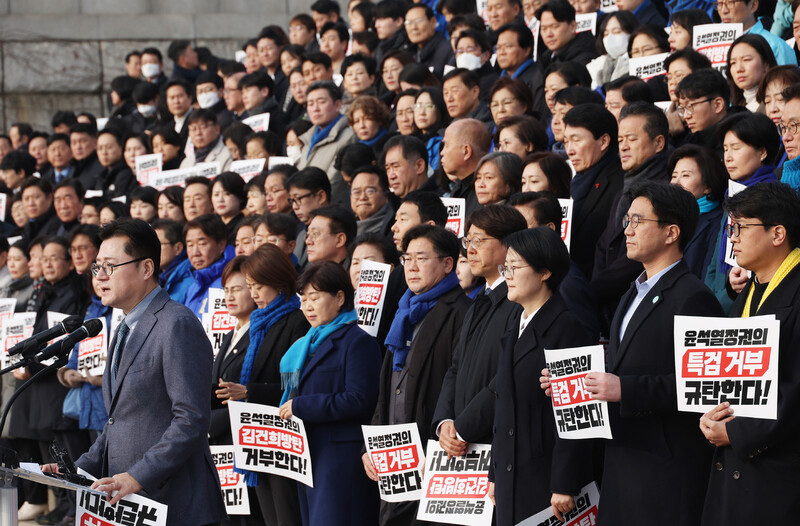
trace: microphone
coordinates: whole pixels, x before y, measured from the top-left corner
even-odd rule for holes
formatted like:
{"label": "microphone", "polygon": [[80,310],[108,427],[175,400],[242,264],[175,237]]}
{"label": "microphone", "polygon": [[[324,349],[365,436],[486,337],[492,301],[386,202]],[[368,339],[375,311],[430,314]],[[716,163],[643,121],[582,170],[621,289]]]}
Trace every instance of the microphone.
{"label": "microphone", "polygon": [[76,315],[72,315],[48,329],[40,332],[23,341],[19,342],[8,350],[8,355],[11,356],[21,353],[25,356],[35,353],[48,341],[67,333],[74,331],[80,326],[83,321],[83,317]]}
{"label": "microphone", "polygon": [[85,339],[96,336],[101,332],[103,324],[99,319],[91,319],[86,321],[83,325],[63,339],[56,342],[47,347],[40,353],[33,358],[38,363],[53,357],[62,355],[72,350],[75,344]]}

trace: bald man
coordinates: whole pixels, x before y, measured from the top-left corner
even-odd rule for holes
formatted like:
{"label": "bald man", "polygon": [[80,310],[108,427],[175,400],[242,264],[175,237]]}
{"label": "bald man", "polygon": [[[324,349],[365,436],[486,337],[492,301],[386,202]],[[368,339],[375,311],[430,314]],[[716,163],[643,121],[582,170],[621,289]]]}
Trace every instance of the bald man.
{"label": "bald man", "polygon": [[465,198],[465,211],[467,217],[478,207],[478,203],[474,187],[474,176],[479,160],[488,153],[491,143],[491,136],[484,123],[475,119],[459,119],[446,128],[441,147],[441,165],[450,182],[450,197]]}

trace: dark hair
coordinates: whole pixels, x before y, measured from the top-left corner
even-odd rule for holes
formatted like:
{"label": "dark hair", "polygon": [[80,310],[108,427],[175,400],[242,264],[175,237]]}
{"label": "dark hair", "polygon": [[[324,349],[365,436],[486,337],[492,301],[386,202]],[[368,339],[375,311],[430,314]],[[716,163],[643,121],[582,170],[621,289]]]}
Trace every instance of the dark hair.
{"label": "dark hair", "polygon": [[583,104],[595,104],[604,105],[603,97],[596,91],[584,86],[576,85],[564,88],[556,92],[554,96],[554,103],[567,105],[574,107]]}
{"label": "dark hair", "polygon": [[221,173],[213,179],[212,186],[212,192],[215,185],[220,184],[225,191],[231,194],[239,200],[239,208],[241,209],[246,201],[246,194],[244,190],[245,183],[242,177],[237,172],[227,171]]}
{"label": "dark hair", "polygon": [[527,228],[527,223],[522,214],[512,207],[506,204],[494,204],[474,210],[469,216],[466,221],[465,228],[465,232],[469,231],[472,225],[482,229],[489,235],[498,239],[503,239],[510,234]]}
{"label": "dark hair", "polygon": [[429,221],[433,221],[435,225],[444,228],[447,222],[448,216],[447,210],[440,197],[433,192],[421,190],[415,190],[410,192],[402,199],[401,203],[410,203],[416,205],[421,222],[425,223]]}
{"label": "dark hair", "polygon": [[[21,251],[26,259],[30,261],[30,255],[29,246],[25,239],[20,239],[15,242],[9,246],[8,250],[15,248]],[[1,238],[6,242],[5,238]]]}
{"label": "dark hair", "polygon": [[85,193],[85,189],[79,179],[70,177],[71,178],[65,178],[55,185],[53,189],[53,193],[54,193],[61,188],[68,187],[73,189],[76,195],[80,201],[83,201]]}
{"label": "dark hair", "polygon": [[420,224],[408,230],[403,237],[401,246],[404,253],[406,251],[410,242],[416,239],[427,239],[431,243],[436,254],[441,258],[451,257],[453,261],[453,270],[455,270],[460,252],[460,244],[456,235],[440,226],[435,226],[427,224]]}
{"label": "dark hair", "polygon": [[303,189],[315,193],[321,190],[324,192],[329,203],[331,192],[331,184],[326,173],[319,168],[313,167],[307,167],[290,176],[285,184],[287,190],[292,187]]}
{"label": "dark hair", "polygon": [[544,191],[539,192],[525,192],[512,195],[508,200],[508,204],[513,207],[524,206],[531,208],[534,212],[534,216],[538,225],[546,225],[550,222],[559,230],[563,218],[562,209],[557,197],[550,192]]}
{"label": "dark hair", "polygon": [[704,98],[708,98],[712,99],[719,97],[723,98],[726,106],[730,103],[730,89],[725,78],[720,71],[710,68],[697,70],[686,76],[678,85],[675,90],[676,96],[689,99]]}
{"label": "dark hair", "polygon": [[183,228],[183,235],[184,241],[190,229],[200,229],[206,236],[218,242],[223,241],[227,241],[228,235],[227,227],[219,216],[215,214],[204,214],[186,223]]}
{"label": "dark hair", "polygon": [[550,152],[535,152],[523,158],[523,172],[526,165],[533,163],[538,164],[542,172],[548,180],[550,189],[555,196],[559,198],[569,198],[572,175],[570,167],[561,155]]}
{"label": "dark hair", "polygon": [[266,227],[269,232],[275,235],[282,235],[286,237],[287,241],[295,240],[297,236],[297,221],[291,214],[270,213],[263,216],[262,222]]}
{"label": "dark hair", "polygon": [[442,85],[452,79],[457,78],[469,89],[480,87],[480,77],[473,71],[462,68],[455,68],[445,75],[442,80]]}
{"label": "dark hair", "polygon": [[334,0],[317,0],[311,4],[310,9],[316,12],[327,15],[333,14],[340,15],[340,7],[338,2]]}
{"label": "dark hair", "polygon": [[719,157],[714,151],[702,146],[687,144],[676,149],[669,159],[668,168],[668,174],[672,174],[674,171],[678,162],[683,159],[692,159],[697,165],[702,178],[702,183],[711,190],[708,196],[709,200],[718,202],[723,200],[725,191],[727,190],[728,181],[729,177],[723,163]]}
{"label": "dark hair", "polygon": [[610,137],[609,151],[614,152],[618,151],[618,129],[617,122],[613,115],[607,110],[595,104],[581,104],[570,109],[564,117],[564,122],[565,126],[579,127],[589,130],[596,141],[606,134]]}
{"label": "dark hair", "polygon": [[212,71],[204,71],[198,76],[196,81],[195,86],[198,86],[202,84],[211,83],[218,88],[223,88],[223,80],[216,72]]}
{"label": "dark hair", "polygon": [[546,80],[548,76],[555,73],[559,75],[565,82],[569,86],[582,86],[590,88],[592,84],[592,77],[585,66],[576,62],[569,61],[567,62],[558,62],[549,66],[545,72],[543,79]]}
{"label": "dark hair", "polygon": [[508,76],[502,76],[496,80],[491,89],[489,96],[490,102],[496,93],[504,89],[508,90],[512,95],[516,99],[525,107],[525,112],[529,113],[533,111],[533,97],[531,89],[521,79],[512,79]]}
{"label": "dark hair", "polygon": [[111,91],[116,92],[122,101],[130,100],[134,89],[140,81],[127,75],[126,75],[116,77],[112,80],[110,85]]}
{"label": "dark hair", "polygon": [[624,198],[631,204],[637,197],[644,197],[649,201],[653,208],[657,219],[664,223],[677,225],[680,231],[679,248],[682,253],[689,242],[693,238],[699,219],[699,210],[694,197],[691,193],[679,186],[658,182],[646,181],[634,185],[624,194]]}
{"label": "dark hair", "polygon": [[143,133],[141,134],[136,134],[130,133],[125,135],[123,139],[123,147],[127,146],[128,141],[132,139],[138,140],[148,154],[152,153],[151,145],[148,136]]}
{"label": "dark hair", "polygon": [[[752,218],[766,225],[782,225],[786,229],[789,247],[796,247],[800,238],[800,200],[795,190],[791,187],[783,183],[776,182],[766,183],[767,182],[753,185],[728,198],[725,203],[725,212],[733,218]],[[764,226],[765,230],[770,227]]]}
{"label": "dark hair", "polygon": [[327,69],[331,69],[332,63],[330,57],[324,53],[320,51],[314,51],[316,52],[311,52],[304,55],[301,65],[306,62],[310,62],[314,64],[319,64],[323,65]]}
{"label": "dark hair", "polygon": [[316,32],[316,26],[314,21],[312,17],[305,13],[301,13],[296,15],[290,20],[290,24],[296,22],[304,26],[307,30]]}
{"label": "dark hair", "polygon": [[161,52],[158,48],[152,47],[146,47],[141,51],[141,55],[148,54],[153,55],[157,57],[159,63],[163,62],[163,56]]}
{"label": "dark hair", "polygon": [[186,179],[183,187],[184,191],[189,186],[193,184],[200,184],[206,187],[209,198],[211,194],[212,182],[209,178],[202,176],[191,176]]}
{"label": "dark hair", "polygon": [[378,248],[385,263],[395,265],[399,264],[399,255],[390,237],[378,233],[372,232],[368,232],[358,235],[350,248],[349,253],[351,260],[355,249],[362,245],[372,246]]}
{"label": "dark hair", "polygon": [[129,196],[129,202],[131,203],[137,200],[150,204],[157,208],[158,191],[154,187],[145,186],[143,187],[135,187],[131,192]]}
{"label": "dark hair", "polygon": [[[451,119],[444,101],[441,88],[427,86],[420,89],[415,98],[415,102],[422,94],[428,94],[432,102],[436,107],[438,115],[438,119],[426,130],[419,130],[425,136],[437,135],[438,131],[448,125]],[[414,129],[418,130],[415,120],[414,125]]]}
{"label": "dark hair", "polygon": [[630,35],[639,27],[640,23],[637,17],[630,12],[625,10],[607,13],[600,23],[596,35],[596,48],[600,56],[607,54],[603,41],[605,29],[609,22],[613,19],[617,20],[623,32]]}
{"label": "dark hair", "polygon": [[244,262],[247,258],[247,256],[236,256],[231,260],[227,263],[222,272],[220,280],[222,286],[224,287],[227,282],[231,277],[235,273],[241,273],[242,271],[241,267]]}
{"label": "dark hair", "polygon": [[275,165],[273,167],[266,171],[265,175],[268,177],[275,174],[281,176],[281,180],[284,188],[288,190],[287,182],[290,177],[299,171],[294,165],[288,164],[281,164]]}
{"label": "dark hair", "polygon": [[296,290],[297,272],[289,257],[279,248],[275,244],[265,243],[260,246],[249,256],[244,259],[241,265],[241,272],[245,274],[252,280],[260,284],[269,286],[288,296],[295,294]]}
{"label": "dark hair", "polygon": [[627,48],[629,57],[630,56],[634,40],[638,35],[644,35],[657,42],[656,44],[662,53],[669,52],[670,48],[667,35],[662,27],[651,25],[644,25],[639,27],[630,35]]}
{"label": "dark hair", "polygon": [[385,156],[391,149],[399,147],[402,151],[402,157],[411,164],[418,159],[424,159],[426,168],[428,165],[428,152],[425,144],[419,138],[412,136],[396,135],[385,143],[383,151]]}
{"label": "dark hair", "polygon": [[171,127],[167,126],[163,126],[155,129],[151,138],[151,149],[152,147],[152,138],[156,136],[160,136],[165,143],[173,146],[182,147],[182,141],[179,134]]}
{"label": "dark hair", "polygon": [[356,169],[364,165],[376,162],[375,153],[373,149],[362,143],[351,143],[340,148],[334,161],[334,168],[342,172],[351,177],[353,176]]}
{"label": "dark hair", "polygon": [[267,130],[253,133],[246,138],[246,143],[256,140],[260,141],[263,149],[271,156],[280,156],[283,151],[283,142],[279,136],[275,132]]}
{"label": "dark hair", "polygon": [[184,191],[183,187],[177,186],[171,186],[166,188],[159,193],[159,197],[164,195],[170,203],[178,207],[182,210],[183,206],[183,195]]}
{"label": "dark hair", "polygon": [[180,223],[167,219],[155,219],[152,223],[153,230],[162,230],[169,243],[173,245],[179,242],[183,243],[183,228]]}
{"label": "dark hair", "polygon": [[376,5],[375,19],[384,18],[390,18],[394,20],[404,17],[406,9],[406,4],[398,0],[383,0]]}
{"label": "dark hair", "polygon": [[770,68],[762,78],[756,96],[756,100],[762,103],[764,102],[768,85],[773,82],[780,82],[786,86],[790,86],[794,84],[800,83],[800,70],[795,66],[783,65]]}
{"label": "dark hair", "polygon": [[190,41],[188,40],[180,39],[172,41],[168,47],[167,55],[173,62],[177,63],[178,59],[185,54],[186,50],[190,45]]}
{"label": "dark hair", "polygon": [[362,164],[355,169],[351,174],[353,181],[359,174],[368,174],[375,175],[378,179],[379,186],[387,197],[389,194],[389,182],[385,171],[380,167],[374,164]]}
{"label": "dark hair", "polygon": [[266,180],[266,174],[262,172],[245,183],[243,190],[245,197],[249,193],[251,189],[255,189],[264,196],[266,192],[265,193],[264,184]]}
{"label": "dark hair", "polygon": [[340,42],[348,42],[350,37],[349,32],[347,27],[342,21],[333,22],[328,21],[322,27],[319,32],[320,36],[321,37],[330,31],[334,31],[337,35]]}
{"label": "dark hair", "polygon": [[640,102],[652,105],[654,101],[654,97],[647,83],[640,78],[629,75],[626,75],[611,81],[603,85],[603,89],[606,94],[610,91],[620,90],[622,98],[626,103]]}
{"label": "dark hair", "polygon": [[29,138],[34,131],[32,127],[29,123],[23,122],[15,122],[8,128],[10,129],[16,127],[20,136],[25,136]]}
{"label": "dark hair", "polygon": [[655,105],[643,102],[633,102],[623,107],[620,114],[620,122],[627,117],[640,116],[645,118],[645,122],[644,129],[650,139],[653,140],[660,135],[664,137],[665,145],[669,142],[669,124],[665,113]]}
{"label": "dark hair", "polygon": [[28,177],[24,179],[20,186],[19,194],[22,195],[26,189],[32,187],[36,187],[40,189],[45,195],[52,195],[53,191],[52,186],[47,180],[39,178],[33,177]]}
{"label": "dark hair", "polygon": [[65,143],[68,148],[70,146],[70,142],[68,134],[59,133],[55,133],[47,137],[46,143],[48,147],[54,143],[60,141]]}
{"label": "dark hair", "polygon": [[[159,239],[152,227],[144,220],[129,218],[119,218],[103,226],[99,231],[99,237],[102,242],[115,237],[126,237],[127,241],[123,246],[123,251],[133,258],[152,259],[154,266],[152,278],[157,284],[160,271],[161,252]],[[138,266],[139,262],[134,264]]]}
{"label": "dark hair", "polygon": [[[103,130],[99,131],[97,136],[99,140],[99,138],[104,135],[108,135],[112,136],[120,147],[120,148],[124,148],[123,138],[121,132],[114,128],[104,128]],[[193,114],[196,112],[192,112]]]}
{"label": "dark hair", "polygon": [[727,80],[731,91],[731,104],[735,106],[740,106],[745,104],[744,91],[735,84],[731,70],[731,58],[733,49],[740,44],[746,44],[753,48],[759,56],[765,67],[765,72],[769,69],[778,66],[773,52],[770,46],[764,37],[758,34],[746,33],[737,38],[731,45],[728,51],[725,71]]}
{"label": "dark hair", "polygon": [[671,64],[678,60],[685,60],[692,72],[694,72],[702,69],[711,68],[711,63],[707,56],[698,52],[689,46],[688,48],[672,53],[664,60],[663,65],[665,71],[668,71]]}
{"label": "dark hair", "polygon": [[77,122],[70,127],[69,135],[83,133],[87,134],[91,137],[96,138],[97,136],[97,126],[88,123]]}
{"label": "dark hair", "polygon": [[456,41],[456,47],[462,38],[471,38],[480,49],[482,53],[485,52],[492,52],[492,47],[488,40],[483,32],[473,29],[466,29],[460,33]]}
{"label": "dark hair", "polygon": [[114,214],[115,220],[129,217],[129,204],[117,201],[111,201],[102,204],[98,211],[101,213],[104,209],[108,209]]}
{"label": "dark hair", "polygon": [[270,39],[278,48],[284,45],[289,41],[282,27],[275,25],[269,25],[262,28],[259,33],[257,38],[258,40],[265,39]]}
{"label": "dark hair", "polygon": [[192,97],[192,91],[188,83],[182,79],[178,79],[172,78],[174,79],[168,81],[165,86],[164,91],[165,95],[170,88],[177,86],[183,88],[187,96],[191,99]]}
{"label": "dark hair", "polygon": [[398,82],[405,82],[415,86],[428,87],[436,87],[441,85],[438,78],[423,64],[418,62],[412,62],[404,66],[398,78]]}
{"label": "dark hair", "polygon": [[344,295],[344,302],[340,312],[354,310],[354,290],[349,276],[342,266],[331,261],[321,261],[311,264],[299,277],[297,283],[297,290],[300,295],[308,284],[314,289],[321,292],[325,292],[335,296],[341,291]]}
{"label": "dark hair", "polygon": [[310,218],[312,219],[318,216],[327,218],[330,223],[330,230],[332,234],[344,233],[346,238],[346,245],[350,245],[354,240],[357,234],[357,222],[353,213],[349,210],[345,210],[340,206],[324,206],[316,209],[310,212]]}
{"label": "dark hair", "polygon": [[412,3],[408,7],[406,11],[406,16],[410,10],[416,8],[420,8],[424,10],[424,13],[427,19],[429,20],[435,17],[435,14],[433,10],[430,6],[423,4]]}
{"label": "dark hair", "polygon": [[576,12],[572,5],[566,0],[549,0],[548,2],[538,8],[535,12],[535,16],[537,20],[541,20],[543,13],[550,12],[554,19],[559,22],[566,22],[570,23],[575,21]]}
{"label": "dark hair", "polygon": [[360,53],[356,53],[345,57],[343,60],[340,69],[343,77],[346,73],[347,69],[351,66],[358,63],[363,64],[366,71],[369,76],[375,76],[377,66],[374,58],[364,55]]}
{"label": "dark hair", "polygon": [[364,20],[366,28],[364,32],[374,31],[374,23],[376,12],[376,8],[375,4],[368,2],[362,2],[353,7],[353,11],[357,12],[361,15]]}
{"label": "dark hair", "polygon": [[298,119],[293,121],[286,126],[285,132],[292,131],[299,137],[309,130],[314,125],[311,122],[304,119]]}
{"label": "dark hair", "polygon": [[101,240],[99,235],[100,231],[100,226],[89,224],[77,224],[69,233],[68,242],[70,246],[78,235],[85,235],[96,248],[99,249],[101,244]]}
{"label": "dark hair", "polygon": [[36,160],[27,151],[19,150],[12,150],[4,156],[0,164],[0,170],[12,170],[16,172],[23,171],[26,178],[31,177],[36,170]]}
{"label": "dark hair", "polygon": [[239,89],[255,86],[260,90],[266,88],[271,96],[275,90],[275,85],[273,79],[264,70],[259,70],[252,73],[246,74],[239,80],[238,85]]}
{"label": "dark hair", "polygon": [[788,86],[782,92],[782,96],[784,99],[784,104],[792,100],[796,99],[800,99],[800,83],[799,83]]}
{"label": "dark hair", "polygon": [[700,9],[685,9],[672,13],[671,18],[671,25],[677,25],[687,30],[690,34],[690,43],[687,49],[691,49],[693,38],[693,29],[695,25],[711,24],[712,20],[708,13],[704,10]]}
{"label": "dark hair", "polygon": [[512,22],[505,24],[499,28],[496,32],[498,36],[505,32],[514,32],[517,37],[517,43],[520,48],[525,49],[529,47],[530,51],[526,58],[531,58],[534,45],[533,35],[530,28],[517,21],[512,21]]}
{"label": "dark hair", "polygon": [[451,20],[447,25],[447,32],[451,35],[455,34],[459,28],[468,28],[464,30],[473,30],[482,33],[486,30],[486,23],[482,17],[475,12],[467,14],[461,14],[453,16]]}
{"label": "dark hair", "polygon": [[544,282],[551,292],[556,292],[566,276],[570,266],[570,256],[565,244],[561,238],[560,234],[545,226],[541,226],[516,232],[503,239],[503,244],[516,252],[539,274],[548,271],[552,274]]}
{"label": "dark hair", "polygon": [[230,125],[222,134],[223,142],[230,140],[235,144],[241,154],[246,152],[246,144],[249,137],[253,134],[253,130],[246,124],[239,122]]}
{"label": "dark hair", "polygon": [[61,246],[63,250],[66,261],[72,261],[71,255],[69,251],[69,246],[68,242],[65,238],[54,235],[48,236],[43,239],[41,244],[43,249],[50,244],[57,244]]}
{"label": "dark hair", "polygon": [[77,122],[75,114],[70,110],[57,110],[53,115],[51,119],[51,127],[55,128],[61,125],[71,126]]}
{"label": "dark hair", "polygon": [[742,112],[727,117],[719,123],[717,135],[719,142],[722,143],[727,133],[731,132],[740,140],[758,150],[763,148],[766,152],[766,156],[761,165],[768,163],[775,158],[780,147],[780,136],[775,125],[770,118],[765,115],[758,113]]}
{"label": "dark hair", "polygon": [[314,81],[306,90],[306,94],[316,90],[322,89],[326,90],[329,95],[334,102],[342,100],[343,96],[342,90],[333,82],[329,80]]}
{"label": "dark hair", "polygon": [[218,121],[217,117],[216,112],[210,109],[199,108],[192,111],[189,115],[186,122],[187,126],[197,122],[209,123],[213,125],[218,125]]}
{"label": "dark hair", "polygon": [[[379,38],[375,32],[371,30],[366,31],[356,32],[353,35],[353,41],[361,45],[366,46],[370,53],[374,53],[380,42]],[[356,6],[357,7],[365,6],[370,4],[363,3]]]}
{"label": "dark hair", "polygon": [[[436,12],[441,13],[446,9],[451,15],[464,15],[471,14],[476,12],[476,5],[475,0],[439,0],[436,5]],[[518,0],[509,0],[509,3],[516,4],[520,1]]]}

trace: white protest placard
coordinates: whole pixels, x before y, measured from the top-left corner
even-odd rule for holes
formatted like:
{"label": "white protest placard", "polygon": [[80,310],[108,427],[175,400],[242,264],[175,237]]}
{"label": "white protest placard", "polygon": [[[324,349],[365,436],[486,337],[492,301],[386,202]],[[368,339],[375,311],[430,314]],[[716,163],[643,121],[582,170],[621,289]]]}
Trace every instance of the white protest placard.
{"label": "white protest placard", "polygon": [[616,0],[601,0],[600,11],[605,13],[609,13],[618,11],[618,8],[616,4]]}
{"label": "white protest placard", "polygon": [[[725,259],[725,263],[733,267],[739,267],[735,256],[733,253],[733,246],[730,238],[724,232],[726,244]],[[747,188],[746,186],[733,180],[728,180],[728,197],[732,197],[743,190]],[[726,225],[730,225],[732,221],[730,216],[726,216]]]}
{"label": "white protest placard", "polygon": [[377,336],[386,295],[391,268],[389,264],[363,260],[361,265],[357,290],[355,307],[358,315],[358,324],[362,329],[373,337]]}
{"label": "white protest placard", "polygon": [[85,199],[102,197],[105,195],[104,194],[103,190],[94,190],[90,189],[85,191],[84,196]]}
{"label": "white protest placard", "polygon": [[422,494],[416,519],[444,523],[471,526],[488,526],[492,523],[493,505],[488,495],[489,485],[488,475],[491,459],[491,445],[469,443],[465,456],[448,458],[447,454],[441,447],[438,441],[428,440]]}
{"label": "white protest placard", "polygon": [[3,344],[2,363],[3,368],[18,362],[23,357],[19,354],[9,358],[8,353],[8,349],[20,342],[32,336],[36,317],[35,313],[24,312],[26,313],[14,313],[11,318],[4,321],[2,327],[2,340]]}
{"label": "white protest placard", "polygon": [[666,73],[664,66],[664,61],[669,55],[669,53],[662,53],[660,54],[629,59],[629,71],[630,75],[641,78],[646,81],[656,76]]}
{"label": "white protest placard", "polygon": [[268,165],[268,169],[270,170],[277,166],[282,165],[293,165],[295,164],[290,157],[282,156],[270,156]]}
{"label": "white protest placard", "polygon": [[211,455],[217,470],[219,476],[221,488],[226,509],[227,515],[250,515],[249,497],[246,484],[243,475],[234,471],[234,446],[217,446],[210,446]]}
{"label": "white protest placard", "polygon": [[417,501],[422,495],[422,471],[425,459],[417,424],[406,424],[375,426],[362,426],[366,448],[379,479],[378,483],[381,500],[388,502]]}
{"label": "white protest placard", "polygon": [[78,345],[78,355],[77,370],[85,377],[89,375],[94,376],[100,376],[104,374],[107,357],[108,343],[108,331],[105,316],[98,318],[102,324],[102,330],[97,336],[83,340]]}
{"label": "white protest placard", "polygon": [[236,467],[249,470],[263,472],[290,478],[313,488],[312,465],[305,428],[302,420],[294,416],[287,420],[280,419],[278,408],[258,404],[230,401],[228,405],[234,445],[234,455]]}
{"label": "white protest placard", "polygon": [[466,200],[463,198],[448,198],[442,197],[441,200],[448,212],[448,217],[445,229],[451,231],[459,238],[465,235],[465,205]]}
{"label": "white protest placard", "polygon": [[653,104],[664,112],[667,112],[672,104],[672,101],[655,101]]}
{"label": "white protest placard", "polygon": [[234,58],[235,56],[235,61],[243,64],[246,58],[246,52],[242,50],[236,50],[235,53]]}
{"label": "white protest placard", "polygon": [[575,15],[576,26],[576,33],[584,32],[589,31],[594,35],[596,34],[597,24],[597,12],[592,12],[590,13],[580,13]]}
{"label": "white protest placard", "polygon": [[233,161],[230,167],[230,171],[234,172],[240,175],[246,183],[261,173],[267,159],[261,159],[243,160]]}
{"label": "white protest placard", "polygon": [[184,169],[178,169],[162,171],[157,174],[152,175],[149,182],[151,187],[161,191],[170,186],[185,186],[185,181],[191,172],[192,168],[186,168]]}
{"label": "white protest placard", "polygon": [[601,345],[552,350],[545,348],[545,357],[550,375],[551,395],[556,425],[559,437],[563,439],[612,438],[607,402],[594,400],[585,387],[585,377],[588,372],[605,372],[604,351]]}
{"label": "white protest placard", "polygon": [[158,153],[154,154],[140,155],[135,157],[135,167],[137,180],[141,186],[150,186],[150,178],[162,172],[163,154]]}
{"label": "white protest placard", "polygon": [[675,365],[679,411],[705,413],[726,400],[730,403],[736,416],[769,419],[777,419],[780,323],[773,315],[742,318],[727,318],[674,316]]}
{"label": "white protest placard", "polygon": [[114,197],[110,200],[117,202],[124,203],[122,204],[127,203],[127,195],[122,195]]}
{"label": "white protest placard", "polygon": [[255,132],[268,131],[270,119],[270,113],[263,113],[257,115],[251,116],[242,120],[243,123],[247,125]]}
{"label": "white protest placard", "polygon": [[96,127],[98,131],[100,131],[104,129],[107,124],[109,120],[109,118],[103,117],[100,117],[96,118]]}
{"label": "white protest placard", "polygon": [[596,483],[592,482],[582,488],[579,495],[574,497],[575,505],[573,509],[568,512],[563,514],[564,522],[559,521],[554,515],[550,506],[533,516],[521,521],[515,526],[587,526],[596,524],[598,510],[599,496],[599,491]]}
{"label": "white protest placard", "polygon": [[198,163],[193,167],[187,169],[190,170],[188,177],[194,176],[205,177],[210,179],[215,177],[221,173],[221,164],[218,162],[201,162],[203,163]]}
{"label": "white protest placard", "polygon": [[570,249],[571,237],[573,225],[572,224],[572,220],[574,204],[573,199],[570,198],[566,199],[558,199],[560,205],[562,210],[561,237],[565,244],[568,250]]}
{"label": "white protest placard", "polygon": [[9,246],[11,246],[18,241],[22,239],[22,238],[21,234],[20,236],[12,236],[7,238],[7,240],[9,244]]}
{"label": "white protest placard", "polygon": [[6,320],[10,320],[13,316],[15,311],[17,300],[16,298],[0,298],[0,328]]}
{"label": "white protest placard", "polygon": [[77,494],[77,505],[75,519],[75,524],[81,526],[166,526],[167,522],[168,506],[136,494],[130,494],[114,505],[109,504],[106,496],[78,489]]}
{"label": "white protest placard", "polygon": [[5,221],[6,215],[7,199],[8,195],[4,193],[0,193],[0,222]]}
{"label": "white protest placard", "polygon": [[230,315],[224,300],[224,290],[217,288],[210,288],[208,292],[207,309],[208,313],[203,313],[202,318],[203,325],[211,343],[214,356],[216,357],[221,348],[224,335],[235,329],[238,322],[237,318]]}
{"label": "white protest placard", "polygon": [[695,25],[692,31],[693,37],[693,48],[697,51],[707,56],[715,69],[721,70],[725,68],[727,64],[728,51],[731,45],[738,37],[742,35],[743,27],[743,23],[713,23],[709,24]]}

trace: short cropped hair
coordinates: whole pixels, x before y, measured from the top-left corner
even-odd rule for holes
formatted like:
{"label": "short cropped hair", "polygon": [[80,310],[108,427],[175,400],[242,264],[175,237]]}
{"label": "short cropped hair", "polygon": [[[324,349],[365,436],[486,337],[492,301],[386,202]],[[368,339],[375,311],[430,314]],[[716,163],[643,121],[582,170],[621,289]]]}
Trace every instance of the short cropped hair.
{"label": "short cropped hair", "polygon": [[527,222],[520,212],[506,204],[494,204],[477,209],[470,214],[466,221],[465,231],[468,231],[473,225],[483,230],[489,235],[497,239],[503,239],[513,233],[527,228]]}
{"label": "short cropped hair", "polygon": [[642,197],[648,200],[652,206],[657,219],[668,224],[674,224],[679,227],[680,233],[678,244],[680,251],[683,252],[689,242],[693,238],[699,219],[699,209],[693,195],[678,185],[673,185],[666,183],[648,181],[635,185],[625,192],[626,201],[632,203],[637,197]]}
{"label": "short cropped hair", "polygon": [[293,187],[316,193],[321,190],[325,193],[329,202],[331,193],[331,184],[326,173],[319,168],[313,167],[307,167],[293,174],[286,182],[286,189]]}
{"label": "short cropped hair", "polygon": [[779,182],[772,182],[753,185],[728,198],[725,204],[725,212],[734,219],[745,218],[751,218],[757,220],[766,225],[782,225],[786,230],[790,247],[796,247],[800,238],[800,200],[795,190],[787,185]]}
{"label": "short cropped hair", "polygon": [[402,242],[402,251],[406,251],[410,242],[416,239],[424,238],[431,242],[437,255],[442,258],[449,257],[453,259],[453,267],[454,271],[460,252],[460,244],[456,235],[442,227],[426,224],[420,224],[408,230],[404,236]]}
{"label": "short cropped hair", "polygon": [[189,231],[193,229],[199,229],[208,237],[216,241],[227,241],[228,235],[227,228],[220,217],[215,214],[204,214],[186,223],[183,228],[183,235],[184,241]]}
{"label": "short cropped hair", "polygon": [[342,266],[336,263],[329,261],[320,261],[312,264],[299,276],[297,283],[297,289],[300,294],[309,285],[314,289],[321,292],[325,292],[335,296],[341,291],[344,295],[344,302],[339,312],[354,310],[354,290],[349,276]]}
{"label": "short cropped hair", "polygon": [[512,195],[508,200],[508,204],[515,207],[520,206],[526,206],[530,208],[534,211],[534,216],[538,225],[544,225],[551,223],[559,230],[563,218],[562,209],[557,197],[553,193],[543,191],[541,192],[525,192]]}
{"label": "short cropped hair", "polygon": [[447,210],[439,196],[430,191],[418,190],[414,190],[406,195],[400,203],[409,203],[417,206],[420,219],[423,223],[431,221],[437,226],[444,228],[447,223],[448,215]]}
{"label": "short cropped hair", "polygon": [[160,242],[154,229],[145,221],[132,218],[120,218],[105,224],[98,233],[101,242],[116,237],[127,237],[127,242],[123,244],[123,251],[133,258],[152,259],[154,266],[152,280],[157,283],[160,272],[161,252]]}
{"label": "short cropped hair", "polygon": [[594,104],[581,104],[569,110],[563,119],[566,126],[577,127],[588,129],[596,141],[604,135],[608,133],[610,140],[609,151],[616,152],[618,148],[618,127],[617,122],[613,115],[606,109]]}
{"label": "short cropped hair", "polygon": [[331,205],[318,208],[314,210],[310,213],[310,218],[320,217],[324,217],[328,219],[330,223],[330,230],[332,234],[344,233],[346,238],[346,245],[350,245],[355,240],[357,233],[357,222],[355,217],[351,211],[348,211],[338,206]]}
{"label": "short cropped hair", "polygon": [[559,233],[545,226],[540,226],[535,228],[523,230],[511,234],[503,240],[505,246],[514,250],[538,273],[548,271],[552,274],[544,282],[551,292],[557,291],[561,283],[566,276],[570,266],[570,257],[566,246]]}

